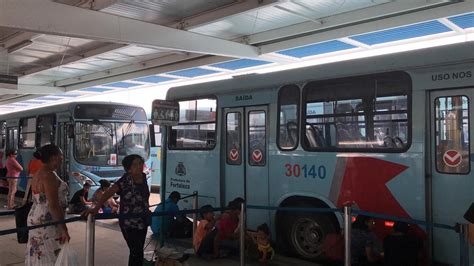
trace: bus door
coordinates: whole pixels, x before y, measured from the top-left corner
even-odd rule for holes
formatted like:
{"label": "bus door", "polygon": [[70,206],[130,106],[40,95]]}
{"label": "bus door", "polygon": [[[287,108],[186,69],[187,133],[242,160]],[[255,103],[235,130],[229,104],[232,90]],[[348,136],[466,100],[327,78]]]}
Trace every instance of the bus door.
{"label": "bus door", "polygon": [[[230,108],[224,110],[225,127],[224,128],[225,133],[223,139],[225,143],[223,147],[225,155],[223,198],[226,204],[230,201],[237,197],[244,197],[248,205],[268,205],[268,160],[267,156],[268,152],[268,117],[267,106],[251,106],[253,107]],[[248,209],[247,216],[247,223],[250,229],[255,229],[260,224],[269,221],[269,212],[260,210]]]}
{"label": "bus door", "polygon": [[70,154],[69,145],[70,141],[69,136],[69,123],[61,122],[59,124],[58,122],[57,137],[57,144],[59,148],[63,151],[64,159],[63,157],[63,162],[60,168],[58,169],[58,173],[60,177],[66,181],[68,181],[69,176],[69,165],[70,157],[74,155]]}
{"label": "bus door", "polygon": [[[7,128],[7,149],[6,149],[8,153],[8,150],[13,149],[18,150],[18,127],[11,127]],[[6,159],[6,156],[5,157]]]}
{"label": "bus door", "polygon": [[[473,139],[470,134],[474,131],[473,109],[474,88],[434,91],[430,93],[431,133],[431,158],[430,167],[432,174],[432,200],[433,222],[451,225],[458,223],[467,223],[462,217],[474,199],[474,179],[472,174],[474,157]],[[443,229],[433,228],[434,258],[439,261],[447,261],[449,254],[459,254],[459,237],[456,233]],[[471,257],[474,255],[474,249],[471,245],[470,250]],[[447,247],[453,250],[446,251]]]}

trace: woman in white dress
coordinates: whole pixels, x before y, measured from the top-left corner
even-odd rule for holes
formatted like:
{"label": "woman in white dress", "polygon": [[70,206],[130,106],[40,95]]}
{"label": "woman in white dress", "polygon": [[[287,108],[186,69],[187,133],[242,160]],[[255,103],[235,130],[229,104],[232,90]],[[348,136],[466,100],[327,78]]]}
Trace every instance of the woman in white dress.
{"label": "woman in white dress", "polygon": [[[32,187],[33,203],[27,219],[28,226],[45,224],[51,222],[63,220],[65,216],[65,208],[67,204],[67,184],[58,177],[56,171],[61,165],[63,158],[63,154],[58,146],[51,144],[41,147],[37,154],[44,165],[36,172],[32,180]],[[26,253],[25,265],[29,266],[48,265],[54,265],[61,247],[60,245],[71,240],[65,223],[53,226],[42,227],[29,231],[29,236]]]}

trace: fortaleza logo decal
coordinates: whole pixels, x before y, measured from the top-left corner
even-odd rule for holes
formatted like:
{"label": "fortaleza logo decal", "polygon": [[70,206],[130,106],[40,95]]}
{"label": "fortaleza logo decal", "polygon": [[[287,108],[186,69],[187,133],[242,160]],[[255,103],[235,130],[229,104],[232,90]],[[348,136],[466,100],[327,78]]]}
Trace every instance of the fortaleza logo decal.
{"label": "fortaleza logo decal", "polygon": [[179,162],[175,169],[175,174],[179,176],[185,176],[186,174],[186,168],[183,163],[184,162]]}
{"label": "fortaleza logo decal", "polygon": [[190,180],[175,178],[171,178],[170,180],[170,184],[169,186],[174,189],[190,189]]}

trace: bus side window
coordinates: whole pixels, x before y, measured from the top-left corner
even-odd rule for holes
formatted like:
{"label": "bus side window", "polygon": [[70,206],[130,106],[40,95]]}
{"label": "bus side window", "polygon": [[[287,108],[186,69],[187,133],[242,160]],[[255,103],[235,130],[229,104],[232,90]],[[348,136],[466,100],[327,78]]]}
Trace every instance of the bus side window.
{"label": "bus side window", "polygon": [[153,147],[161,147],[161,129],[159,125],[155,125],[151,124],[150,126],[149,124],[150,131],[149,129],[150,135],[150,139],[152,148]]}
{"label": "bus side window", "polygon": [[316,138],[314,130],[312,126],[311,125],[307,125],[306,128],[306,137],[307,145],[310,147],[314,148],[318,147],[318,145],[316,141]]}
{"label": "bus side window", "polygon": [[298,142],[298,126],[296,122],[292,121],[288,121],[286,124],[286,129],[287,129],[285,133],[287,133],[288,144],[291,146]]}
{"label": "bus side window", "polygon": [[202,150],[210,150],[215,147],[216,127],[216,107],[217,101],[214,99],[209,99],[202,99],[183,101],[179,101],[180,111],[180,115],[178,125],[172,126],[169,139],[169,149],[175,149]]}
{"label": "bus side window", "polygon": [[19,140],[19,147],[22,148],[34,148],[35,146],[36,134],[36,117],[31,117],[29,118],[24,118],[20,119],[20,126],[19,131],[20,129]]}
{"label": "bus side window", "polygon": [[281,88],[279,92],[278,99],[279,118],[278,125],[278,145],[280,149],[285,150],[292,150],[296,148],[298,144],[298,139],[299,135],[298,131],[299,113],[300,92],[300,88],[296,85],[286,85]]}
{"label": "bus side window", "polygon": [[404,152],[409,148],[411,135],[410,113],[411,89],[411,78],[404,72],[391,72],[380,74],[346,78],[333,80],[308,82],[303,89],[305,117],[305,123],[311,125],[313,129],[306,129],[305,135],[307,139],[305,148],[324,151]]}
{"label": "bus side window", "polygon": [[170,131],[169,142],[169,146],[172,147],[178,147],[177,142],[177,129],[171,129]]}
{"label": "bus side window", "polygon": [[54,113],[49,115],[42,115],[38,117],[37,122],[37,137],[36,141],[37,143],[37,147],[41,147],[47,144],[54,143],[55,137],[55,117]]}
{"label": "bus side window", "polygon": [[215,132],[208,132],[207,135],[206,144],[208,148],[209,146],[209,148],[214,146],[215,144]]}
{"label": "bus side window", "polygon": [[470,170],[469,125],[469,118],[470,112],[469,107],[469,100],[467,96],[450,96],[436,98],[435,103],[435,138],[436,143],[435,148],[436,168],[439,173],[461,174],[468,174]]}
{"label": "bus side window", "polygon": [[0,124],[0,149],[4,149],[6,145],[6,123],[5,121],[1,121]]}

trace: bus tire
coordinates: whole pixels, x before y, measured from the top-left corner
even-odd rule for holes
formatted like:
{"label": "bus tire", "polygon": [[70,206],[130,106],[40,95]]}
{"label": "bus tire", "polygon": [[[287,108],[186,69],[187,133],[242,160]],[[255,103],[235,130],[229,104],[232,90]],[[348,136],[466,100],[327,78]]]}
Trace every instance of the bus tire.
{"label": "bus tire", "polygon": [[320,248],[322,242],[327,235],[338,231],[327,214],[300,213],[296,215],[285,215],[285,224],[288,224],[285,228],[286,243],[288,243],[288,248],[291,253],[299,257],[310,260],[314,260],[323,258]]}

